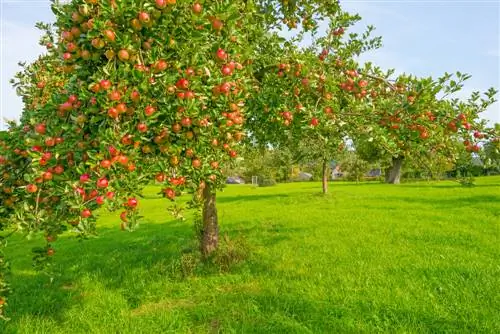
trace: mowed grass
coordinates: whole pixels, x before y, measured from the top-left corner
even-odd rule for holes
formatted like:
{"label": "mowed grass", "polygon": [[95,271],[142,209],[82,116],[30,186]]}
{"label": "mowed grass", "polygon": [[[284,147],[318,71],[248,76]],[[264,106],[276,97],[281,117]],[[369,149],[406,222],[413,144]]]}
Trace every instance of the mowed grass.
{"label": "mowed grass", "polygon": [[68,235],[56,242],[55,271],[58,275],[50,285],[49,278],[32,270],[29,249],[42,242],[14,239],[8,247],[13,269],[12,284],[14,289],[9,306],[11,322],[0,326],[1,333],[338,333],[402,332],[407,333],[500,333],[500,177],[479,178],[476,188],[464,188],[453,182],[403,184],[398,186],[373,183],[358,184],[331,183],[329,196],[321,196],[319,183],[282,184],[275,187],[229,186],[218,198],[221,229],[235,242],[247,245],[248,259],[225,270],[217,270],[216,266],[199,265],[188,275],[182,275],[181,255],[193,242],[192,220],[176,221],[166,212],[166,203],[154,196],[158,189],[150,188],[141,204],[145,219],[139,230],[132,233],[119,231],[119,217],[105,213],[99,221],[100,238],[78,242]]}

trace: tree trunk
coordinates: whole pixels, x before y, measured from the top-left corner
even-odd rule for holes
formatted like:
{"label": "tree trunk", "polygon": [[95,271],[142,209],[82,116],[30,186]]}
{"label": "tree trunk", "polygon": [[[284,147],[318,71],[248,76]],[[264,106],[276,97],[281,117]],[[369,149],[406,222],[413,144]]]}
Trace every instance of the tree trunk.
{"label": "tree trunk", "polygon": [[392,165],[390,169],[386,170],[386,183],[394,184],[398,184],[400,183],[401,173],[401,169],[403,161],[403,157],[393,157],[392,160]]}
{"label": "tree trunk", "polygon": [[218,218],[216,204],[216,194],[214,190],[212,193],[211,185],[207,183],[203,191],[203,199],[204,203],[203,205],[202,220],[201,241],[200,245],[202,254],[205,259],[207,257],[217,249],[218,245],[219,233]]}
{"label": "tree trunk", "polygon": [[323,160],[322,167],[322,188],[323,194],[326,194],[328,191],[328,173],[327,160]]}

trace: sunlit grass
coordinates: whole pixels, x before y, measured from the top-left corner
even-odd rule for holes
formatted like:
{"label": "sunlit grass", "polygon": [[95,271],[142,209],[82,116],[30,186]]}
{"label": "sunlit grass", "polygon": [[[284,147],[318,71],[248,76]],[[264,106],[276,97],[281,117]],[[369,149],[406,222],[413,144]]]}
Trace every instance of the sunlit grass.
{"label": "sunlit grass", "polygon": [[479,178],[478,187],[464,188],[453,182],[404,184],[399,186],[370,183],[365,184],[331,183],[329,196],[321,196],[319,183],[284,184],[274,187],[230,186],[218,197],[221,228],[231,239],[248,246],[249,258],[224,272],[200,264],[186,277],[180,273],[182,253],[193,244],[193,228],[189,218],[184,222],[173,220],[166,210],[166,202],[155,198],[156,188],[148,189],[147,198],[140,203],[146,220],[135,233],[120,232],[118,215],[104,214],[99,221],[100,239],[78,242],[70,237],[63,237],[56,243],[55,271],[58,275],[53,284],[48,284],[47,277],[32,271],[29,249],[41,242],[16,239],[9,245],[14,293],[11,297],[9,310],[12,321],[0,329],[4,333],[333,333],[385,332],[428,333],[444,332],[499,333],[500,328],[500,177]]}

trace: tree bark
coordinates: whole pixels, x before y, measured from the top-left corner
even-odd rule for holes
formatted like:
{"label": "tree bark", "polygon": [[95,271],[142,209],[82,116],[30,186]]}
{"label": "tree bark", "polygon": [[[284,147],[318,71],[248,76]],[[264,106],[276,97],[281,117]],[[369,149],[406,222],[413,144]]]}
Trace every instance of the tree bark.
{"label": "tree bark", "polygon": [[401,173],[401,169],[403,161],[403,157],[393,157],[392,160],[392,165],[390,169],[386,170],[386,176],[385,174],[386,183],[393,184],[398,184],[400,183]]}
{"label": "tree bark", "polygon": [[211,185],[207,183],[203,191],[203,202],[202,220],[201,241],[200,245],[202,254],[204,258],[208,257],[216,250],[218,246],[219,234],[218,217],[216,205],[216,192],[211,190]]}
{"label": "tree bark", "polygon": [[322,165],[322,188],[323,194],[327,194],[328,190],[328,172],[327,161],[328,160],[324,159]]}

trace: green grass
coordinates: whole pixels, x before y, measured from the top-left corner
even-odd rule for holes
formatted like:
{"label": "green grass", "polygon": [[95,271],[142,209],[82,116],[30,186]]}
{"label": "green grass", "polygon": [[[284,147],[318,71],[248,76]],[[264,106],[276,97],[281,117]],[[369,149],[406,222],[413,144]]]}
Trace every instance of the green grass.
{"label": "green grass", "polygon": [[443,332],[500,333],[500,177],[479,178],[476,188],[464,188],[453,182],[404,184],[395,186],[373,183],[360,184],[334,183],[330,185],[331,194],[325,197],[319,194],[320,185],[316,183],[287,184],[268,188],[253,188],[249,186],[230,186],[218,197],[221,231],[237,242],[250,246],[247,261],[234,265],[227,271],[216,270],[214,266],[198,266],[185,278],[181,274],[182,251],[193,242],[191,221],[174,221],[165,210],[165,201],[154,198],[155,189],[148,189],[149,198],[141,203],[146,222],[135,233],[121,232],[117,216],[104,215],[98,222],[100,238],[79,243],[71,237],[63,237],[56,243],[55,270],[58,275],[51,285],[46,277],[32,270],[29,249],[41,242],[14,239],[8,247],[13,269],[12,282],[15,290],[10,300],[11,322],[0,328],[1,333],[296,333],[371,333],[376,332],[437,333]]}

